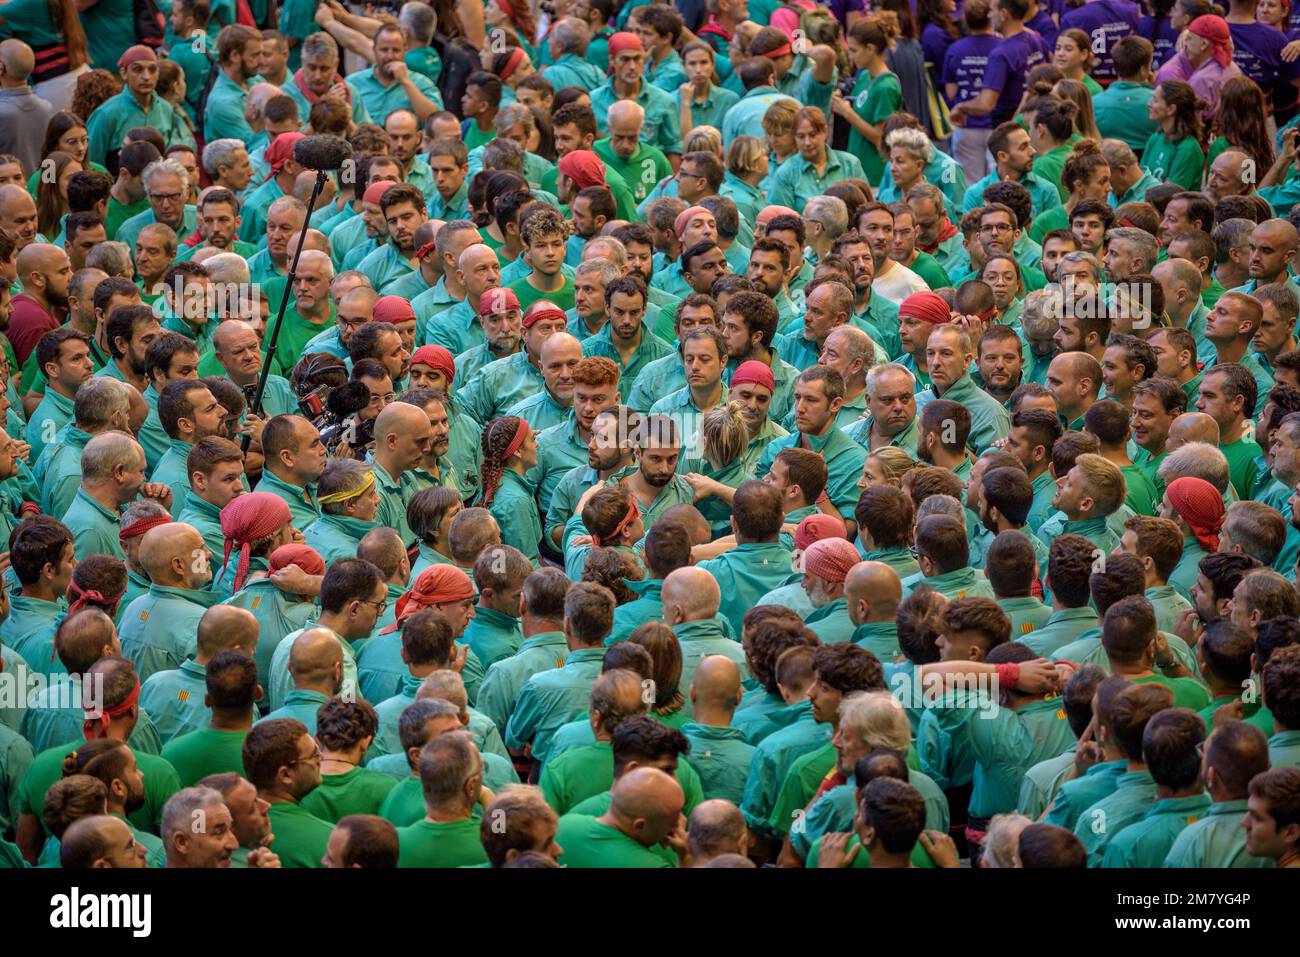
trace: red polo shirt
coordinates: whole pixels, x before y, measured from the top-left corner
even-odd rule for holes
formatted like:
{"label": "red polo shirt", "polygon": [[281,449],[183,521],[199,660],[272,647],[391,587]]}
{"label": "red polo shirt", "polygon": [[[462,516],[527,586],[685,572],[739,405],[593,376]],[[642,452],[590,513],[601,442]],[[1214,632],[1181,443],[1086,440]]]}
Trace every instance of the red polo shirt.
{"label": "red polo shirt", "polygon": [[41,338],[49,331],[59,328],[61,323],[35,300],[27,294],[20,294],[12,298],[12,314],[7,334],[13,347],[19,367],[23,366]]}

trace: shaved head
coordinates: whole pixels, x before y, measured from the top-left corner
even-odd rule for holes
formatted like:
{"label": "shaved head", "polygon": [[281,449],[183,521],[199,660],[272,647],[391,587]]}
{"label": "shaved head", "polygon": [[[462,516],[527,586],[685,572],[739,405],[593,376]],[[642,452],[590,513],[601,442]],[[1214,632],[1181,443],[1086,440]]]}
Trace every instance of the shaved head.
{"label": "shaved head", "polygon": [[672,571],[664,581],[662,592],[665,618],[676,613],[680,621],[705,620],[716,616],[720,607],[721,593],[717,582],[707,570],[692,565]]}
{"label": "shaved head", "polygon": [[672,777],[657,768],[638,767],[624,774],[614,785],[611,792],[611,804],[609,814],[620,822],[621,826],[636,829],[642,820],[677,820],[684,806],[684,794],[678,782]]}
{"label": "shaved head", "polygon": [[722,655],[709,655],[702,659],[693,677],[690,693],[691,699],[698,709],[701,705],[734,709],[739,702],[741,695],[741,677],[738,665],[730,659]]}
{"label": "shaved head", "polygon": [[893,568],[886,564],[876,561],[865,561],[857,564],[849,571],[845,584],[845,595],[847,599],[851,618],[856,625],[868,621],[889,621],[895,618],[898,607],[902,600],[902,588],[900,578]]}
{"label": "shaved head", "polygon": [[192,587],[192,583],[205,583],[210,580],[211,572],[207,564],[207,548],[200,533],[188,524],[172,522],[148,530],[141,540],[139,561],[154,584],[172,587]]}
{"label": "shaved head", "polygon": [[222,604],[213,606],[206,611],[200,621],[197,630],[197,644],[199,657],[209,659],[220,651],[230,649],[238,649],[251,656],[255,653],[259,632],[259,624],[252,612],[235,606]]}
{"label": "shaved head", "polygon": [[343,652],[339,642],[332,631],[326,628],[309,628],[296,638],[291,649],[289,669],[297,684],[301,685],[305,681],[315,681],[328,674],[335,665],[341,666],[343,661]]}
{"label": "shaved head", "polygon": [[1220,428],[1216,420],[1207,413],[1197,412],[1185,412],[1176,417],[1170,425],[1165,447],[1168,452],[1175,451],[1182,446],[1192,442],[1206,443],[1217,448],[1219,444]]}

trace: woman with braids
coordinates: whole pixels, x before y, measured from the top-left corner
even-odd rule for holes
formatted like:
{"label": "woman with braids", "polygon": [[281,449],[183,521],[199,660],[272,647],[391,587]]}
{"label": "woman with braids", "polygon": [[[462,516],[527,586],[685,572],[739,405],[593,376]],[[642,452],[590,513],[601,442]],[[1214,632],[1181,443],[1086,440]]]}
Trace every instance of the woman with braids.
{"label": "woman with braids", "polygon": [[1200,190],[1205,164],[1205,156],[1200,141],[1202,129],[1200,111],[1205,107],[1189,83],[1181,80],[1167,80],[1158,84],[1148,106],[1148,114],[1159,126],[1144,145],[1140,166],[1157,179],[1173,182],[1186,191]]}
{"label": "woman with braids", "polygon": [[1091,200],[1106,202],[1110,189],[1110,168],[1096,140],[1085,138],[1075,142],[1061,169],[1060,182],[1067,194],[1063,205],[1052,208],[1035,217],[1030,228],[1030,238],[1041,244],[1043,237],[1053,230],[1069,228],[1069,214],[1080,201]]}
{"label": "woman with braids", "polygon": [[490,421],[482,433],[481,496],[479,505],[489,510],[500,526],[502,543],[515,547],[538,566],[538,546],[542,533],[540,518],[534,499],[534,487],[524,476],[538,464],[538,451],[535,432],[524,419],[516,416],[504,416]]}
{"label": "woman with braids", "polygon": [[1211,165],[1222,152],[1231,148],[1243,152],[1253,160],[1257,171],[1267,171],[1276,160],[1276,150],[1264,123],[1269,112],[1265,95],[1258,85],[1248,77],[1242,76],[1230,79],[1224,83],[1220,96],[1220,107],[1214,118],[1212,129],[1214,136],[1209,146],[1207,162]]}

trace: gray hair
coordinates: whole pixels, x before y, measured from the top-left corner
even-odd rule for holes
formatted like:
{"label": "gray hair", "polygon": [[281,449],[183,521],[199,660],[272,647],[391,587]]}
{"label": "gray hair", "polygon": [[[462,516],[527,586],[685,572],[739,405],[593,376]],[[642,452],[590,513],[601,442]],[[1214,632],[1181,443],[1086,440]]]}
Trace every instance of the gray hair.
{"label": "gray hair", "polygon": [[575,269],[575,275],[598,274],[602,286],[607,285],[622,275],[621,268],[609,259],[593,259],[581,262]]}
{"label": "gray hair", "polygon": [[927,182],[920,182],[907,193],[906,200],[910,203],[915,200],[925,199],[930,200],[938,211],[943,212],[946,208],[944,204],[945,194],[937,187]]}
{"label": "gray hair", "polygon": [[85,267],[100,269],[108,275],[130,278],[134,275],[134,268],[130,248],[125,242],[110,240],[94,245],[86,256]]}
{"label": "gray hair", "polygon": [[1167,454],[1157,471],[1157,476],[1166,485],[1178,478],[1191,476],[1207,481],[1223,494],[1227,492],[1230,483],[1228,463],[1223,453],[1215,446],[1202,442],[1190,442]]}
{"label": "gray hair", "polygon": [[1131,243],[1142,257],[1144,265],[1140,271],[1147,274],[1156,263],[1159,247],[1155,237],[1143,230],[1132,227],[1117,227],[1108,231],[1105,238],[1108,244],[1117,238]]}
{"label": "gray hair", "polygon": [[965,508],[956,498],[943,494],[937,494],[926,497],[916,511],[916,520],[918,524],[922,519],[932,515],[942,515],[949,516],[966,524]]}
{"label": "gray hair", "polygon": [[268,216],[273,212],[278,212],[287,208],[293,209],[301,213],[306,216],[306,205],[303,201],[292,196],[281,196],[275,200],[268,206],[267,211]]}
{"label": "gray hair", "polygon": [[340,55],[337,42],[329,33],[321,31],[308,35],[302,42],[301,56],[303,60],[319,60],[332,58],[337,61]]}
{"label": "gray hair", "polygon": [[234,138],[220,138],[206,144],[202,152],[202,165],[204,170],[210,176],[216,176],[220,167],[233,165],[235,161],[235,155],[238,150],[246,150],[246,144],[241,140]]}
{"label": "gray hair", "polygon": [[74,399],[75,419],[77,424],[87,426],[92,429],[102,429],[108,425],[115,413],[128,414],[130,402],[128,390],[130,386],[123,382],[107,376],[90,378],[78,388]]}
{"label": "gray hair", "polygon": [[192,786],[176,792],[167,800],[162,813],[162,836],[166,851],[170,853],[174,846],[174,834],[184,831],[194,833],[203,831],[204,823],[200,812],[207,808],[226,805],[220,792],[212,788],[203,786]]}
{"label": "gray hair", "polygon": [[331,282],[334,278],[334,268],[332,259],[327,253],[317,250],[304,248],[299,255],[299,266],[308,263],[319,263],[327,280]]}
{"label": "gray hair", "polygon": [[169,514],[167,509],[154,499],[136,499],[128,505],[126,509],[121,513],[120,523],[125,526],[144,519],[157,517]]}
{"label": "gray hair", "polygon": [[190,185],[188,172],[185,167],[176,160],[169,158],[163,158],[150,163],[142,173],[142,180],[147,194],[151,195],[150,183],[152,179],[161,174],[178,176],[182,182],[182,192],[187,193]]}
{"label": "gray hair", "polygon": [[251,276],[247,260],[241,255],[231,252],[223,252],[206,259],[203,264],[207,268],[210,280],[217,284],[232,283],[247,284],[251,282]]}
{"label": "gray hair", "polygon": [[516,102],[502,107],[495,118],[494,128],[497,134],[503,134],[521,124],[529,134],[536,129],[535,119],[530,108],[520,103]]}
{"label": "gray hair", "polygon": [[420,753],[419,770],[426,807],[437,807],[457,802],[462,798],[465,783],[481,765],[481,758],[469,732],[448,732],[424,745]]}
{"label": "gray hair", "polygon": [[887,148],[899,147],[911,153],[925,163],[929,162],[933,155],[933,148],[927,135],[919,129],[904,127],[893,131],[887,138],[886,143]]}
{"label": "gray hair", "polygon": [[910,746],[911,728],[906,712],[890,691],[860,691],[844,697],[839,706],[840,729],[842,734],[851,733],[860,741],[874,750],[883,749],[899,752],[906,752]]}
{"label": "gray hair", "polygon": [[556,48],[557,54],[562,55],[570,53],[580,57],[584,56],[588,48],[590,40],[590,30],[586,23],[574,17],[565,17],[557,22],[550,33]]}
{"label": "gray hair", "polygon": [[446,702],[457,709],[457,716],[463,718],[468,712],[468,703],[467,692],[462,677],[458,672],[448,669],[442,669],[433,672],[424,678],[416,694],[416,700],[438,700]]}
{"label": "gray hair", "polygon": [[886,363],[881,365],[872,367],[867,373],[866,384],[866,392],[869,397],[874,397],[876,392],[879,379],[887,374],[900,373],[905,374],[914,388],[915,382],[915,376],[905,367],[896,363]]}
{"label": "gray hair", "polygon": [[1018,813],[1007,812],[995,815],[989,822],[983,852],[984,866],[989,868],[1010,869],[1022,867],[1019,855],[1019,839],[1022,831],[1033,823],[1029,818]]}
{"label": "gray hair", "polygon": [[837,334],[847,347],[844,351],[850,362],[858,358],[863,362],[865,370],[870,371],[875,357],[875,344],[868,334],[860,328],[844,323],[831,330],[831,334]]}
{"label": "gray hair", "polygon": [[[499,134],[483,148],[482,160],[484,169],[503,170],[517,173],[522,176],[524,168],[524,149],[517,142]],[[498,131],[510,128],[500,126],[501,114],[497,114]],[[533,122],[530,110],[528,122]],[[517,103],[510,106],[521,106]]]}
{"label": "gray hair", "polygon": [[1132,148],[1122,141],[1117,139],[1102,139],[1100,146],[1102,154],[1109,166],[1114,167],[1126,167],[1138,164],[1138,159]]}
{"label": "gray hair", "polygon": [[1038,339],[1050,338],[1060,324],[1058,318],[1063,312],[1063,296],[1058,290],[1040,289],[1030,293],[1024,298],[1021,317],[1021,326],[1027,337]]}
{"label": "gray hair", "polygon": [[[1091,253],[1079,249],[1065,254],[1061,259],[1062,263],[1066,262],[1073,263],[1083,262],[1089,265],[1093,273],[1095,280],[1099,282],[1103,276],[1103,268],[1099,259]],[[1107,239],[1117,231],[1113,230],[1108,234]],[[1129,232],[1142,232],[1138,230],[1128,230]]]}
{"label": "gray hair", "polygon": [[124,432],[118,431],[109,431],[93,437],[86,445],[81,456],[81,466],[83,481],[96,482],[104,481],[112,476],[113,469],[119,466],[132,466],[137,461],[135,456],[143,454],[136,440]]}
{"label": "gray hair", "polygon": [[437,27],[437,15],[432,6],[422,2],[406,2],[400,9],[398,18],[400,26],[416,40],[420,45],[429,46]]}
{"label": "gray hair", "polygon": [[[373,468],[368,464],[353,459],[333,458],[328,461],[319,481],[318,488],[321,497],[346,490],[354,489],[362,484],[364,473],[371,472]],[[322,504],[322,511],[327,514],[344,514],[346,503],[352,499],[347,499],[342,501]]]}
{"label": "gray hair", "polygon": [[808,199],[803,212],[803,217],[819,224],[830,240],[837,239],[848,230],[848,209],[844,201],[836,196],[818,195]]}
{"label": "gray hair", "polygon": [[623,243],[618,239],[612,236],[599,236],[587,241],[584,247],[584,256],[589,252],[595,255],[596,251],[603,248],[609,250],[604,256],[621,270],[627,263],[627,250]]}

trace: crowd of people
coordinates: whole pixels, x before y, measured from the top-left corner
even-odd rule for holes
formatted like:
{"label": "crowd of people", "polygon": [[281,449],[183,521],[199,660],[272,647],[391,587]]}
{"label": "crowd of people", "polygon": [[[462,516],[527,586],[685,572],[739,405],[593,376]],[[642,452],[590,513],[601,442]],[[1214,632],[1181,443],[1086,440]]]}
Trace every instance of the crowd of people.
{"label": "crowd of people", "polygon": [[[155,18],[131,0],[0,1],[0,527],[0,867],[1287,867],[1300,865],[1300,286],[1300,19],[1286,0],[1087,0],[1041,5],[1035,0],[629,0],[413,0],[395,6],[174,0]],[[341,169],[317,173],[320,144],[346,146]]]}

